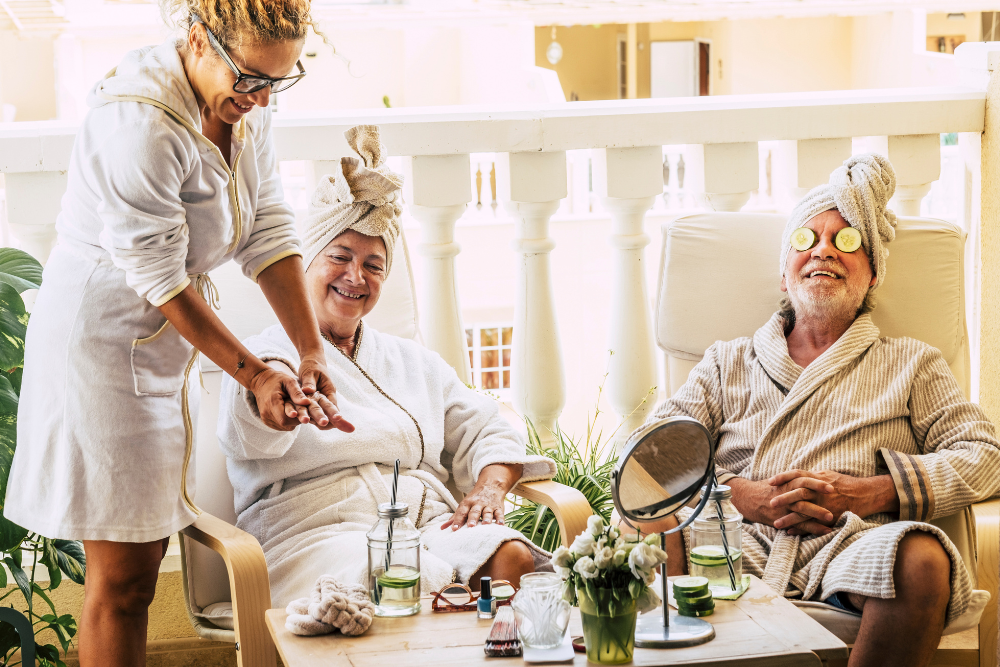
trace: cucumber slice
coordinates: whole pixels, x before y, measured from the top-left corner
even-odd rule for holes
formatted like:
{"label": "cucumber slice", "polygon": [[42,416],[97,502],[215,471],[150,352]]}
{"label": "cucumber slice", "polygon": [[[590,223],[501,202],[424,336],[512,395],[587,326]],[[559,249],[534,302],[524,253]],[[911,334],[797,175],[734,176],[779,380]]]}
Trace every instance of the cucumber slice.
{"label": "cucumber slice", "polygon": [[685,610],[689,611],[694,610],[698,611],[714,609],[715,605],[714,600],[710,595],[707,599],[701,599],[696,602],[683,600],[684,599],[676,599],[677,607],[680,610]]}
{"label": "cucumber slice", "polygon": [[691,577],[682,577],[674,580],[672,583],[675,596],[679,595],[698,595],[708,591],[708,581],[707,577],[693,576]]}
{"label": "cucumber slice", "polygon": [[378,585],[385,588],[396,589],[401,589],[410,588],[416,585],[420,579],[420,573],[412,568],[402,567],[390,567],[389,570],[378,576],[376,580]]}
{"label": "cucumber slice", "polygon": [[678,610],[678,613],[683,616],[696,617],[703,617],[711,615],[714,613],[714,608],[707,610],[689,610],[691,611]]}
{"label": "cucumber slice", "polygon": [[703,603],[706,601],[713,599],[713,594],[709,591],[704,593],[695,595],[685,595],[683,594],[679,595],[675,593],[675,599],[678,604],[687,604],[689,605]]}
{"label": "cucumber slice", "polygon": [[834,241],[837,248],[841,251],[847,253],[853,252],[861,246],[862,242],[862,238],[860,232],[853,227],[845,227],[838,232]]}

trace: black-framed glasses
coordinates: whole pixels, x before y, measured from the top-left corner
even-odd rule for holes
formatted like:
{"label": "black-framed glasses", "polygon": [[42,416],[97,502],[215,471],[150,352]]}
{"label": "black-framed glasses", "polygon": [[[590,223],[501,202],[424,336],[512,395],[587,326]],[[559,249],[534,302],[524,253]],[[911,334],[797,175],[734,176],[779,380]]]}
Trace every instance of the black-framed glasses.
{"label": "black-framed glasses", "polygon": [[204,22],[196,14],[192,14],[192,19],[203,25],[205,29],[212,47],[223,60],[232,72],[237,75],[237,79],[233,86],[233,91],[242,94],[248,94],[256,92],[270,85],[272,93],[277,93],[287,89],[303,78],[307,74],[300,60],[295,63],[299,73],[287,77],[273,78],[245,74],[238,67],[217,38]]}

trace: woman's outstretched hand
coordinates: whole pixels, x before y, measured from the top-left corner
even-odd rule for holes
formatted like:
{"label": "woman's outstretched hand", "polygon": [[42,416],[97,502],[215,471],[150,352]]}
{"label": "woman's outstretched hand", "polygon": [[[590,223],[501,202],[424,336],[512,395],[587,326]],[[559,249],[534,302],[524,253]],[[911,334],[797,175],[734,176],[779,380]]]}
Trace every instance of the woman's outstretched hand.
{"label": "woman's outstretched hand", "polygon": [[318,359],[307,357],[301,361],[299,369],[299,381],[301,392],[307,399],[306,405],[294,400],[296,404],[306,408],[297,412],[305,414],[306,419],[301,423],[307,423],[311,420],[320,430],[338,429],[348,433],[355,431],[355,427],[343,417],[337,404],[336,389],[328,373],[325,359]]}
{"label": "woman's outstretched hand", "polygon": [[483,468],[475,486],[458,506],[452,517],[441,525],[441,530],[451,527],[455,531],[465,525],[473,528],[480,523],[504,525],[504,498],[521,477],[524,467],[520,464],[493,464]]}
{"label": "woman's outstretched hand", "polygon": [[251,380],[249,388],[253,395],[262,421],[270,428],[282,431],[291,431],[300,423],[309,423],[307,408],[312,401],[300,389],[297,378],[289,372],[270,368],[258,372]]}

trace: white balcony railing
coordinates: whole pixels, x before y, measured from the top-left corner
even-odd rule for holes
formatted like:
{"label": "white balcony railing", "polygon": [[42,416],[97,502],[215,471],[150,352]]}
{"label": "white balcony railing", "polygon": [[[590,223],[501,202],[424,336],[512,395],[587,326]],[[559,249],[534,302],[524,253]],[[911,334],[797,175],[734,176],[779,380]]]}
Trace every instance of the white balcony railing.
{"label": "white balcony railing", "polygon": [[[601,207],[611,219],[612,237],[593,239],[613,251],[609,346],[614,351],[606,391],[617,414],[629,414],[656,382],[655,355],[644,256],[650,238],[642,231],[645,214],[653,208],[739,210],[755,195],[754,207],[775,206],[771,178],[782,180],[794,195],[827,180],[829,173],[851,155],[858,142],[887,154],[898,172],[896,211],[914,216],[941,171],[941,133],[959,133],[961,146],[948,154],[965,165],[959,176],[937,187],[962,188],[960,222],[970,234],[970,321],[974,346],[979,340],[979,322],[997,318],[999,288],[986,281],[980,297],[979,267],[1000,258],[1000,250],[982,241],[981,224],[997,222],[993,210],[980,210],[980,194],[995,186],[979,181],[980,168],[996,150],[979,138],[987,127],[986,85],[992,50],[1000,54],[1000,44],[964,45],[960,58],[968,73],[967,87],[859,91],[579,103],[515,109],[443,108],[390,109],[277,119],[275,133],[281,161],[313,161],[317,174],[327,170],[325,163],[350,153],[342,132],[357,123],[378,123],[389,152],[400,159],[406,178],[404,199],[421,228],[422,274],[418,276],[423,338],[468,380],[468,361],[455,276],[455,226],[460,217],[496,215],[490,176],[493,172],[498,206],[515,218],[515,251],[518,256],[511,391],[515,407],[547,433],[564,407],[566,391],[550,269],[550,218],[559,210],[575,215]],[[0,127],[0,171],[5,175],[8,227],[20,245],[44,261],[55,240],[54,225],[76,128],[56,123],[27,123]],[[996,401],[986,409],[1000,413],[1000,374],[992,358],[980,364],[984,401]],[[633,414],[630,427],[645,418],[651,404]],[[1000,344],[984,327],[982,346]],[[665,184],[664,159],[670,172]]]}

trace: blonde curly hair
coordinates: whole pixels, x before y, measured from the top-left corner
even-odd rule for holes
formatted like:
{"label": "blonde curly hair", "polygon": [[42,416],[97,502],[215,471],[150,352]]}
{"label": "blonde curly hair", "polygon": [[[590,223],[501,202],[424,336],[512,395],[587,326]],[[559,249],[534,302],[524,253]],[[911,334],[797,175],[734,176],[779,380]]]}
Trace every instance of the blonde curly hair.
{"label": "blonde curly hair", "polygon": [[189,30],[192,23],[192,15],[197,15],[226,48],[237,47],[244,43],[258,44],[305,39],[308,27],[325,40],[310,12],[311,0],[160,0],[161,13],[167,24]]}

